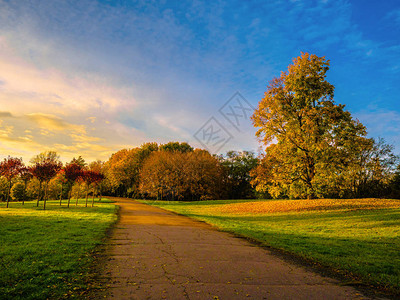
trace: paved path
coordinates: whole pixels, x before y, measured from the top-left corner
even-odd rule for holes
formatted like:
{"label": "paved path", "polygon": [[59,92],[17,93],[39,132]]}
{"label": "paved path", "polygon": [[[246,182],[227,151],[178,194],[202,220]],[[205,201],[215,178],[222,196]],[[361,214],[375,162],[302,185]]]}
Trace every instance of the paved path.
{"label": "paved path", "polygon": [[274,299],[367,299],[351,287],[339,286],[337,280],[326,278],[284,261],[266,250],[253,245],[244,240],[214,229],[206,224],[153,207],[126,199],[118,198],[117,203],[120,207],[120,220],[115,229],[106,250],[108,258],[101,278],[110,285],[104,296],[109,299]]}

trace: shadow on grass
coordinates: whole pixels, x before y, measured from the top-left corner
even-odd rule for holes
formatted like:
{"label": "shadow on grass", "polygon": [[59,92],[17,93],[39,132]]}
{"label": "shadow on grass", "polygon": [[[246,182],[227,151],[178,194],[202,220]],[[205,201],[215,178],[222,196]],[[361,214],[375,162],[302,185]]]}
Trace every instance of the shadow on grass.
{"label": "shadow on grass", "polygon": [[278,249],[281,249],[331,268],[341,270],[343,274],[352,274],[361,279],[366,284],[381,288],[397,295],[400,289],[400,259],[399,255],[400,243],[399,235],[400,221],[400,209],[378,209],[376,210],[359,210],[319,212],[305,212],[294,214],[273,214],[261,216],[212,216],[204,214],[185,212],[187,216],[212,224],[223,230],[256,240],[264,245]]}
{"label": "shadow on grass", "polygon": [[[258,214],[252,215],[237,215],[231,214],[229,215],[211,216],[216,219],[233,219],[241,221],[257,222],[259,221],[274,222],[296,220],[304,220],[302,221],[311,220],[321,222],[331,219],[341,220],[345,220],[361,218],[371,221],[373,220],[378,221],[399,221],[400,226],[400,208],[392,209],[394,208],[383,208],[381,209],[357,210],[324,211],[311,211],[293,212],[273,213],[262,215]],[[185,215],[193,217],[211,217],[209,214],[191,213],[190,212]],[[181,212],[179,208],[173,210],[178,212]]]}

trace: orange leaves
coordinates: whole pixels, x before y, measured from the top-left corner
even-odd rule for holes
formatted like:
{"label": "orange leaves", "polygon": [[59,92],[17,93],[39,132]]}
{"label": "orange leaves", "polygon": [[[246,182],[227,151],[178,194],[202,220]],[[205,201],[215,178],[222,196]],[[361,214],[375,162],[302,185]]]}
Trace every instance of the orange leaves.
{"label": "orange leaves", "polygon": [[238,215],[278,213],[292,212],[311,211],[349,210],[350,209],[370,209],[393,208],[400,207],[400,200],[370,198],[372,199],[325,199],[303,200],[279,200],[263,201],[239,203],[235,203],[220,205],[214,205],[208,209],[212,210],[212,213],[234,215]]}
{"label": "orange leaves", "polygon": [[113,154],[107,163],[107,176],[112,186],[117,187],[121,184],[125,184],[130,187],[132,181],[137,177],[137,158],[138,148],[133,149],[123,149]]}
{"label": "orange leaves", "polygon": [[159,151],[152,154],[145,162],[140,172],[140,191],[154,197],[160,196],[161,198],[194,200],[203,199],[209,199],[218,195],[219,183],[222,177],[222,169],[217,159],[212,156],[206,151],[197,149],[191,152],[187,152],[183,153],[178,151]]}

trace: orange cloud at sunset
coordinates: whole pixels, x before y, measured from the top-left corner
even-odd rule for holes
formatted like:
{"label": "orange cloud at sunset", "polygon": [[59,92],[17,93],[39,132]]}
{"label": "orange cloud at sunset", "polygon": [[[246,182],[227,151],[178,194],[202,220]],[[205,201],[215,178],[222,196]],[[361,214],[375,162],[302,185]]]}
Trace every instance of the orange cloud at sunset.
{"label": "orange cloud at sunset", "polygon": [[[92,74],[88,74],[84,77],[77,74],[72,76],[55,69],[41,68],[17,55],[7,44],[6,40],[3,36],[0,40],[0,67],[1,71],[0,100],[1,105],[0,118],[0,149],[2,156],[10,155],[22,156],[26,162],[33,155],[45,150],[54,150],[59,152],[63,158],[68,159],[78,155],[84,155],[90,160],[99,158],[105,159],[114,151],[118,150],[122,145],[112,139],[105,138],[107,131],[113,126],[112,122],[104,120],[103,115],[106,111],[109,119],[120,110],[134,107],[134,102],[128,91],[117,89],[109,85],[102,79]],[[86,117],[89,113],[92,117]]]}

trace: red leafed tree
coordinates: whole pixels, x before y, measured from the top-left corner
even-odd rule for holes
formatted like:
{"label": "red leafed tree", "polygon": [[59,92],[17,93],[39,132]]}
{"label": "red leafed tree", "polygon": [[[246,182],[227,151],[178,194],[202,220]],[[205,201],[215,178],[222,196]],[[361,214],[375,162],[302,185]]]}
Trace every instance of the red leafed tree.
{"label": "red leafed tree", "polygon": [[[88,199],[88,195],[90,187],[92,184],[94,185],[102,180],[103,180],[104,176],[101,174],[95,171],[89,170],[85,170],[84,172],[83,170],[81,177],[84,182],[85,182],[86,186],[86,202],[85,206],[87,207]],[[94,194],[94,189],[95,187],[93,185],[93,192]],[[92,207],[93,205],[93,201],[95,200],[92,200]]]}
{"label": "red leafed tree", "polygon": [[[46,207],[47,193],[48,187],[48,183],[52,178],[56,176],[58,172],[61,168],[62,167],[62,163],[58,161],[49,159],[45,159],[41,161],[36,163],[35,164],[32,168],[32,173],[39,181],[39,194],[37,202],[37,207],[39,204],[39,202],[42,197],[44,200],[44,210]],[[44,195],[41,195],[42,183],[45,183],[45,191]]]}
{"label": "red leafed tree", "polygon": [[68,205],[67,205],[69,208],[72,192],[72,188],[73,184],[77,181],[80,176],[81,176],[83,167],[79,164],[75,162],[71,162],[64,167],[64,176],[67,181],[70,185],[70,191],[68,197]]}
{"label": "red leafed tree", "polygon": [[93,187],[93,191],[92,206],[91,204],[92,208],[94,206],[95,190],[98,185],[103,181],[105,177],[102,173],[96,172],[95,171],[94,178]]}
{"label": "red leafed tree", "polygon": [[23,167],[20,171],[20,177],[21,179],[24,183],[24,196],[22,204],[24,205],[24,201],[26,196],[27,186],[28,182],[33,178],[33,176],[32,172],[31,167]]}
{"label": "red leafed tree", "polygon": [[9,205],[10,192],[12,185],[12,180],[18,175],[19,175],[21,170],[24,166],[24,165],[21,158],[16,158],[12,157],[8,156],[10,157],[4,159],[0,164],[0,175],[5,177],[8,180],[9,186],[7,194],[7,202],[6,206],[8,209]]}

